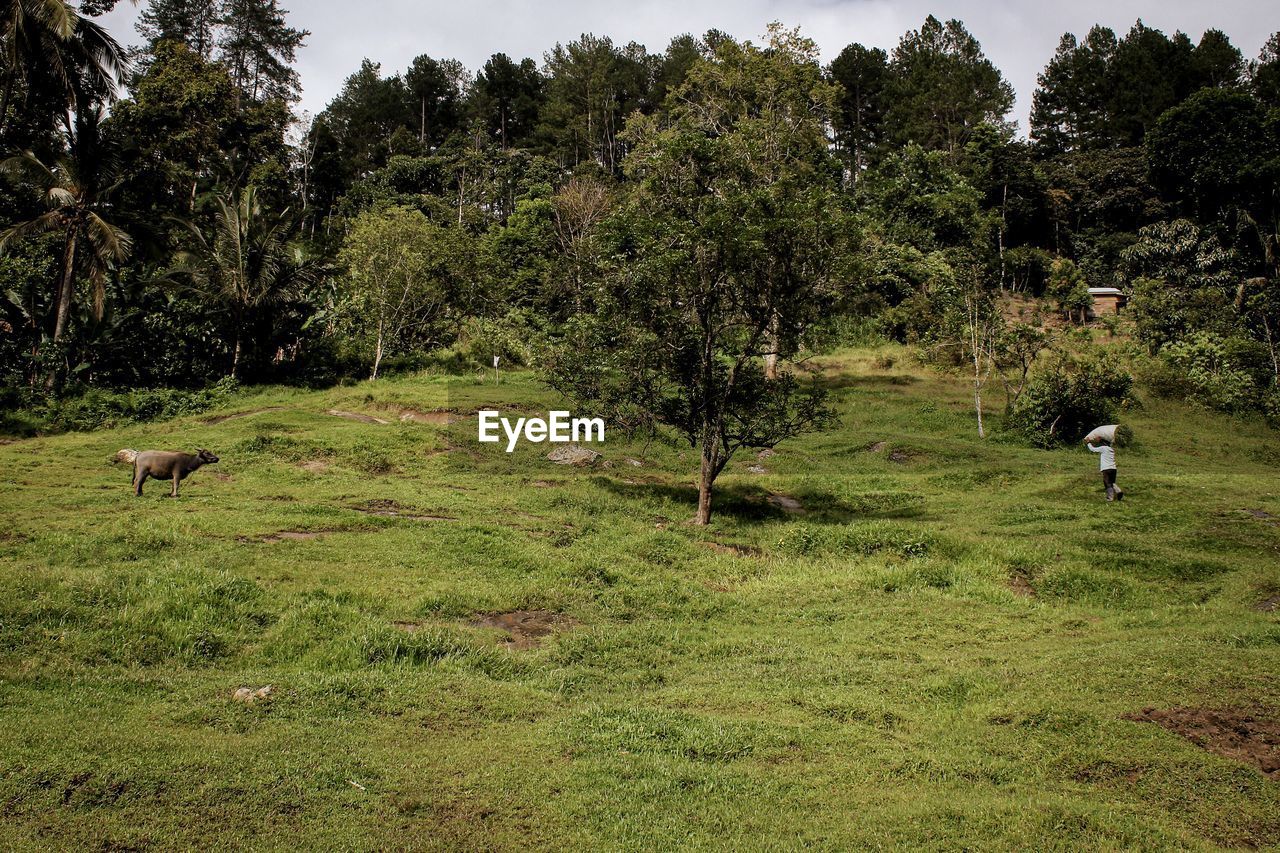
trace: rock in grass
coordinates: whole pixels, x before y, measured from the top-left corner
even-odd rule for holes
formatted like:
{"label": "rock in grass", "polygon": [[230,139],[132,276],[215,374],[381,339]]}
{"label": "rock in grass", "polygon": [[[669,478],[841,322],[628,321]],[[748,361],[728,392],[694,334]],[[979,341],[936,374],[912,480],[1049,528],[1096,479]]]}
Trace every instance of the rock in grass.
{"label": "rock in grass", "polygon": [[233,700],[243,703],[247,705],[251,705],[258,701],[267,700],[271,697],[274,689],[272,685],[267,685],[256,690],[243,686],[234,691],[232,696]]}
{"label": "rock in grass", "polygon": [[554,449],[547,454],[547,459],[557,464],[581,466],[592,466],[599,460],[601,454],[575,444],[568,444]]}

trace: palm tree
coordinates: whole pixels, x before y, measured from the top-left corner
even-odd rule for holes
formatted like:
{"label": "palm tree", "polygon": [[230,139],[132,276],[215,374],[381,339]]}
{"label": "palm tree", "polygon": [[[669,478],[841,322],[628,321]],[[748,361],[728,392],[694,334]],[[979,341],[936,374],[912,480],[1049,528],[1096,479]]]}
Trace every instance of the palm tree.
{"label": "palm tree", "polygon": [[213,196],[215,210],[212,231],[207,235],[195,222],[178,221],[191,234],[192,248],[177,253],[175,265],[163,276],[169,281],[183,284],[203,297],[226,307],[230,313],[235,335],[230,376],[237,377],[242,353],[245,324],[256,310],[292,295],[297,288],[313,281],[321,271],[319,265],[287,239],[293,223],[287,209],[278,215],[263,212],[255,187],[248,187],[237,196],[227,191]]}
{"label": "palm tree", "polygon": [[5,161],[3,167],[19,174],[22,179],[36,189],[45,211],[33,219],[15,224],[0,234],[0,252],[5,252],[13,242],[28,236],[51,233],[62,235],[62,259],[56,297],[56,316],[53,341],[58,344],[64,339],[75,294],[76,272],[83,272],[92,286],[95,317],[101,319],[108,271],[128,257],[132,244],[128,235],[102,217],[110,209],[106,201],[120,183],[109,184],[114,171],[112,160],[101,142],[99,129],[102,113],[99,109],[85,108],[75,114],[72,133],[67,137],[67,152],[49,166],[28,150]]}
{"label": "palm tree", "polygon": [[0,0],[0,76],[3,80],[0,96],[0,132],[4,131],[16,83],[23,82],[28,93],[33,87],[43,87],[60,94],[69,108],[86,92],[104,93],[109,97],[127,73],[128,65],[124,48],[96,22],[81,15],[66,0]]}

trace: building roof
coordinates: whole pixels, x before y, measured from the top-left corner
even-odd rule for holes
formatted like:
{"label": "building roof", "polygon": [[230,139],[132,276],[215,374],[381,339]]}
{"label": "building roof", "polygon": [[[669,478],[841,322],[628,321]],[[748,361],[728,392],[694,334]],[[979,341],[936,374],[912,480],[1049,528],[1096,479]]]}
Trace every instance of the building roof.
{"label": "building roof", "polygon": [[1119,289],[1114,287],[1092,287],[1087,289],[1091,296],[1124,296],[1123,292]]}

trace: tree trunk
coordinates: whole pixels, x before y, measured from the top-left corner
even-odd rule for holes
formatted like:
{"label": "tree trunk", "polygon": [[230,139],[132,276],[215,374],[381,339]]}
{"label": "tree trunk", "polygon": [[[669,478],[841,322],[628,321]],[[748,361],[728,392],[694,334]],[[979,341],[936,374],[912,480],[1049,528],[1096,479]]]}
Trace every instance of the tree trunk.
{"label": "tree trunk", "polygon": [[[69,228],[64,254],[62,275],[59,285],[53,341],[55,345],[60,344],[65,335],[69,320],[70,308],[74,298],[74,274],[78,242],[73,229]],[[45,381],[46,390],[52,392],[57,384],[58,369],[56,365],[51,365]],[[60,347],[55,346],[55,356],[61,360]]]}
{"label": "tree trunk", "polygon": [[701,456],[701,464],[699,480],[699,489],[697,513],[695,517],[695,525],[706,525],[710,523],[712,512],[712,487],[716,474],[716,463],[713,455],[716,451],[704,443]]}
{"label": "tree trunk", "polygon": [[242,346],[242,338],[241,333],[237,331],[233,352],[233,360],[230,373],[230,378],[234,379],[238,379],[238,368],[241,356]]}
{"label": "tree trunk", "polygon": [[1002,294],[1005,292],[1005,278],[1006,274],[1005,261],[1005,234],[1007,227],[1007,182],[1002,187],[1001,217],[1001,221],[998,233],[998,249],[1000,268],[1000,290]]}
{"label": "tree trunk", "polygon": [[979,437],[985,439],[982,409],[981,392],[981,384],[976,374],[977,370],[975,366],[974,392],[976,416],[977,418],[977,426]]}
{"label": "tree trunk", "polygon": [[775,313],[769,323],[768,332],[766,336],[766,343],[768,350],[765,354],[765,375],[767,380],[776,380],[779,375],[778,365],[779,361],[779,355],[778,350],[779,346],[778,323],[777,315]]}
{"label": "tree trunk", "polygon": [[380,323],[375,346],[375,355],[370,378],[372,380],[377,380],[381,361],[383,356],[383,329]]}
{"label": "tree trunk", "polygon": [[78,242],[73,229],[69,228],[65,244],[62,274],[59,286],[55,327],[53,341],[58,344],[64,337],[68,323],[70,309],[74,296],[74,274]]}
{"label": "tree trunk", "polygon": [[1273,336],[1270,323],[1264,315],[1263,320],[1263,324],[1266,335],[1267,342],[1273,363],[1273,371],[1277,380],[1280,380],[1280,356],[1278,356],[1276,343]]}

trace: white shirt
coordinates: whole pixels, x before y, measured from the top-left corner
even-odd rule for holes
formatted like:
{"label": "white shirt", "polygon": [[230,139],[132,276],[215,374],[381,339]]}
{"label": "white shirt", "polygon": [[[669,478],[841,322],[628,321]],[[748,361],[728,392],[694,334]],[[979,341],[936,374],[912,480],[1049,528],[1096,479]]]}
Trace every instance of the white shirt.
{"label": "white shirt", "polygon": [[1086,445],[1090,451],[1100,454],[1100,470],[1116,470],[1115,452],[1114,448],[1108,445],[1101,445],[1096,447],[1092,444]]}

